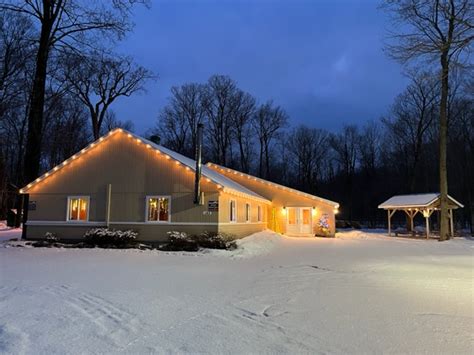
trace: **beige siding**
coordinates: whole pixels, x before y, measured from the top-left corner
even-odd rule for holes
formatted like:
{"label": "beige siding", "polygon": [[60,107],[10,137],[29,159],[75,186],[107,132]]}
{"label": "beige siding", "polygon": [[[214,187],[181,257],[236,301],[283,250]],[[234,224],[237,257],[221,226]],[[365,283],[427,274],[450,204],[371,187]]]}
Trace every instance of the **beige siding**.
{"label": "beige siding", "polygon": [[[335,222],[334,207],[327,203],[307,197],[301,194],[282,189],[263,182],[246,177],[246,175],[242,176],[229,171],[217,169],[214,165],[211,168],[232,179],[242,185],[257,193],[261,196],[272,201],[272,204],[266,206],[266,211],[267,217],[266,219],[268,228],[281,233],[286,233],[286,221],[287,217],[285,207],[314,207],[312,212],[313,233],[320,233],[319,220],[323,214],[327,214],[330,226],[330,233],[332,236],[335,232]],[[225,215],[222,220],[226,220]]]}
{"label": "beige siding", "polygon": [[[263,203],[242,197],[226,193],[221,193],[219,196],[219,231],[222,232],[235,235],[237,237],[244,237],[253,233],[267,229],[267,205]],[[236,222],[230,222],[230,201],[234,200],[236,203],[237,218]],[[246,204],[250,203],[250,221],[246,222]],[[261,206],[262,210],[262,221],[258,222],[257,206]]]}
{"label": "beige siding", "polygon": [[[207,213],[207,200],[218,200],[219,193],[215,185],[203,179],[201,187],[205,197],[205,205],[196,207],[193,203],[194,173],[151,149],[144,149],[143,144],[129,138],[123,132],[113,135],[51,176],[31,188],[30,192],[30,201],[36,201],[36,210],[29,212],[29,221],[67,221],[67,196],[82,195],[90,196],[90,205],[89,222],[106,222],[107,185],[111,183],[111,222],[134,222],[131,226],[144,231],[147,240],[154,233],[150,231],[155,229],[162,239],[162,231],[189,229],[189,226],[157,224],[142,226],[136,223],[145,223],[146,195],[171,195],[171,223],[184,223],[211,224],[214,229],[218,219],[218,213]],[[77,235],[81,227],[73,226],[51,226],[49,232],[59,231],[65,238],[69,227],[72,234]],[[28,234],[37,237],[44,227],[30,227]]]}

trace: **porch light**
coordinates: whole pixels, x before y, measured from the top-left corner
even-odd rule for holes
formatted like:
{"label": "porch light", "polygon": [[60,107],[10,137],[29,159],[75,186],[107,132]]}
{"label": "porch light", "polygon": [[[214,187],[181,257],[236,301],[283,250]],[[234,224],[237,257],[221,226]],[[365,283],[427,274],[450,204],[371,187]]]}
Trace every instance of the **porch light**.
{"label": "porch light", "polygon": [[282,211],[283,215],[286,215],[287,211],[287,210],[286,206],[283,206]]}
{"label": "porch light", "polygon": [[338,214],[339,213],[339,209],[337,208],[334,209],[334,214]]}
{"label": "porch light", "polygon": [[312,208],[312,214],[315,215],[316,215],[316,208],[314,205]]}

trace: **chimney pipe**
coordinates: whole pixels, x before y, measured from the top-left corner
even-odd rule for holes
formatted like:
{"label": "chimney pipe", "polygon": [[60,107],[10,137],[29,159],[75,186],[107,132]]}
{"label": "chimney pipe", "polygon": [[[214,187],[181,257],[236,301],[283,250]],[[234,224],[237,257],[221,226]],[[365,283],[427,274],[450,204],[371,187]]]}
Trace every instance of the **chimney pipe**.
{"label": "chimney pipe", "polygon": [[196,163],[195,174],[195,179],[194,200],[194,204],[199,205],[201,202],[200,180],[201,176],[202,160],[202,145],[203,125],[204,124],[200,123],[197,125],[196,144],[195,159]]}

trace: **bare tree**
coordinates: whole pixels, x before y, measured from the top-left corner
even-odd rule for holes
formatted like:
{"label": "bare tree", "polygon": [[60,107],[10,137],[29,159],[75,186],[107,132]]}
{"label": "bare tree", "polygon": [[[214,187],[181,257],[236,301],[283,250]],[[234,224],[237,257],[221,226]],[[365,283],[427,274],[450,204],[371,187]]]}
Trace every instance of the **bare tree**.
{"label": "bare tree", "polygon": [[439,83],[431,73],[427,72],[411,73],[411,82],[405,91],[397,97],[391,111],[392,111],[390,118],[384,119],[384,122],[399,143],[405,150],[405,158],[408,164],[407,168],[409,191],[414,193],[423,146],[426,142],[426,132],[432,125],[437,115],[436,108],[439,96]]}
{"label": "bare tree", "polygon": [[0,2],[0,11],[23,14],[39,25],[38,41],[34,69],[33,81],[29,103],[28,118],[28,130],[24,168],[25,172],[24,181],[34,180],[38,175],[40,167],[41,145],[43,134],[43,118],[45,95],[45,88],[49,61],[52,49],[60,47],[66,47],[75,50],[82,46],[90,47],[90,43],[96,41],[90,41],[85,37],[89,33],[114,35],[110,38],[121,38],[130,28],[129,15],[132,5],[143,0],[86,1],[72,0],[53,0],[23,1],[8,0]]}
{"label": "bare tree", "polygon": [[259,141],[259,167],[258,172],[260,177],[270,178],[270,155],[271,145],[282,129],[287,123],[288,117],[285,111],[279,106],[274,106],[273,101],[268,101],[268,102],[259,106],[256,111],[253,120],[253,125]]}
{"label": "bare tree", "polygon": [[204,123],[206,116],[206,111],[204,107],[206,92],[204,85],[195,83],[191,83],[176,87],[171,87],[171,96],[168,103],[159,115],[157,127],[154,132],[161,137],[164,144],[170,148],[182,154],[189,156],[193,156],[196,142],[196,130],[198,123]]}
{"label": "bare tree", "polygon": [[439,167],[441,203],[441,213],[440,240],[449,239],[448,193],[447,164],[447,134],[448,128],[447,117],[449,90],[449,77],[452,67],[463,64],[472,48],[472,42],[474,38],[474,5],[472,0],[386,0],[386,9],[392,14],[393,18],[399,26],[396,33],[391,35],[391,43],[387,47],[391,56],[404,63],[420,59],[424,59],[430,62],[438,61],[440,72],[439,133]]}
{"label": "bare tree", "polygon": [[250,156],[252,153],[252,141],[254,137],[251,125],[251,120],[254,114],[256,105],[256,100],[251,95],[240,90],[238,90],[235,96],[234,103],[235,108],[233,111],[232,118],[234,134],[239,148],[239,158],[241,171],[248,173],[250,170]]}
{"label": "bare tree", "polygon": [[140,66],[135,65],[131,58],[124,58],[116,57],[112,58],[97,52],[90,56],[67,56],[66,60],[65,79],[68,83],[72,92],[77,95],[87,108],[90,114],[93,136],[95,140],[99,138],[102,127],[107,111],[112,103],[120,97],[127,97],[133,94],[144,90],[144,85],[146,80],[154,78],[151,72]]}
{"label": "bare tree", "polygon": [[349,213],[348,216],[352,221],[353,213],[353,192],[354,178],[356,170],[356,166],[358,159],[358,148],[359,134],[357,126],[353,125],[346,125],[341,133],[332,135],[330,139],[330,143],[336,155],[336,160],[339,164],[339,168],[344,177],[345,183],[345,189],[344,194],[347,201]]}
{"label": "bare tree", "polygon": [[316,193],[318,188],[318,184],[321,177],[321,163],[328,149],[328,133],[320,129],[311,128],[301,125],[291,131],[288,137],[288,149],[292,154],[292,160],[296,166],[295,168],[297,180],[296,183],[299,188],[310,193]]}
{"label": "bare tree", "polygon": [[218,75],[214,75],[208,81],[206,86],[207,92],[204,106],[208,123],[208,140],[213,160],[219,164],[226,165],[229,158],[229,152],[233,136],[233,127],[232,118],[234,115],[236,102],[235,97],[237,90],[237,85],[232,79],[226,76]]}
{"label": "bare tree", "polygon": [[112,110],[108,110],[105,115],[104,122],[103,120],[102,130],[100,134],[103,135],[117,128],[121,128],[128,131],[133,132],[134,128],[134,123],[130,120],[122,121],[118,119],[117,118],[115,112]]}

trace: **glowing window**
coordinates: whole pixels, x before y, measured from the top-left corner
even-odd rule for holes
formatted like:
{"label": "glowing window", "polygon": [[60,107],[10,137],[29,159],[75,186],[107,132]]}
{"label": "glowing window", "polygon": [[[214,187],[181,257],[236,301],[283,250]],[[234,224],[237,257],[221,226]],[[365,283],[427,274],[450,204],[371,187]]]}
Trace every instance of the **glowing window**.
{"label": "glowing window", "polygon": [[311,223],[311,214],[309,209],[303,209],[302,212],[302,216],[303,224],[307,225]]}
{"label": "glowing window", "polygon": [[89,210],[90,200],[89,196],[76,196],[72,197],[68,197],[68,215],[67,221],[88,221],[89,217]]}
{"label": "glowing window", "polygon": [[294,208],[288,208],[288,224],[296,224],[296,209]]}
{"label": "glowing window", "polygon": [[250,222],[251,220],[251,207],[249,203],[246,203],[245,215],[246,217],[246,222]]}
{"label": "glowing window", "polygon": [[231,200],[230,203],[230,209],[229,214],[231,223],[232,222],[236,222],[236,202],[235,200]]}
{"label": "glowing window", "polygon": [[154,222],[170,222],[170,196],[147,196],[147,221]]}

